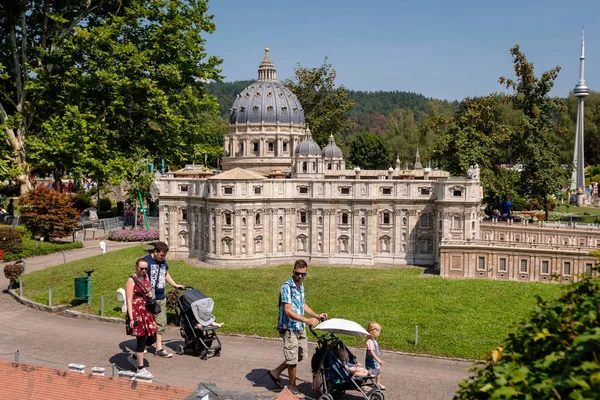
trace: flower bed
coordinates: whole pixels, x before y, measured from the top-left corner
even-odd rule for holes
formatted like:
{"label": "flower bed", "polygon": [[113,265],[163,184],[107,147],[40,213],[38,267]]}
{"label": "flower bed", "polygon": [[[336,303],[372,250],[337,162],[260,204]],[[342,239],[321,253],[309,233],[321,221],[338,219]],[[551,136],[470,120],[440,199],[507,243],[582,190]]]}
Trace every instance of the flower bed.
{"label": "flower bed", "polygon": [[149,230],[144,230],[140,229],[132,230],[127,230],[123,229],[123,230],[112,231],[109,235],[108,239],[113,241],[130,242],[142,242],[155,240],[159,240],[159,234],[157,229]]}

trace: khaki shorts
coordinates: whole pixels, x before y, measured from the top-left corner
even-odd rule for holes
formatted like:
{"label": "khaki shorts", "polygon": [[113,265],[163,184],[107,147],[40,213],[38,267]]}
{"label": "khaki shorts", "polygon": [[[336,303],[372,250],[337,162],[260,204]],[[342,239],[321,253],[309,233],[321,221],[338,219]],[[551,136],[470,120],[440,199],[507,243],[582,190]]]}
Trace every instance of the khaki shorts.
{"label": "khaki shorts", "polygon": [[305,330],[300,331],[287,330],[283,331],[280,331],[280,337],[283,339],[284,347],[283,351],[286,364],[291,365],[295,365],[304,358],[305,355],[308,354],[308,350],[307,346],[308,342],[306,332]]}
{"label": "khaki shorts", "polygon": [[166,297],[165,299],[157,300],[156,301],[160,306],[162,311],[158,314],[154,315],[155,321],[157,325],[158,329],[157,334],[161,335],[165,332],[167,324],[167,306]]}

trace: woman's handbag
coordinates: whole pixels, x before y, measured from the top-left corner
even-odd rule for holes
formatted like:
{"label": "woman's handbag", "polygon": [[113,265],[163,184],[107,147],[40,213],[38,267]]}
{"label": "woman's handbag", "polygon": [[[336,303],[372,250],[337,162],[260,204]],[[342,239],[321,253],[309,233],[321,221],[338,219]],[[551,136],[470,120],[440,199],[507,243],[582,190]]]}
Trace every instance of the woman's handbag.
{"label": "woman's handbag", "polygon": [[160,306],[155,299],[147,299],[145,305],[147,310],[151,313],[155,315],[160,313],[162,310]]}
{"label": "woman's handbag", "polygon": [[149,291],[142,286],[141,283],[137,277],[133,276],[132,277],[135,283],[146,295],[146,301],[145,306],[147,310],[151,313],[155,315],[160,313],[162,310],[160,306],[155,299],[151,298],[149,294]]}

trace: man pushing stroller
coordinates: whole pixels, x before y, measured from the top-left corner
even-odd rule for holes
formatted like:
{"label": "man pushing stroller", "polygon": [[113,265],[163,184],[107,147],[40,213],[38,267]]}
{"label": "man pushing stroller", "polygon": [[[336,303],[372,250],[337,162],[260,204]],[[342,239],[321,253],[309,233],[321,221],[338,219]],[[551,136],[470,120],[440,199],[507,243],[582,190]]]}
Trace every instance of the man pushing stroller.
{"label": "man pushing stroller", "polygon": [[[283,389],[280,375],[286,369],[288,370],[289,382],[289,389],[295,393],[299,393],[296,383],[297,363],[307,355],[307,345],[308,341],[305,328],[306,324],[316,327],[320,321],[329,318],[327,313],[316,314],[305,302],[305,298],[303,282],[307,274],[307,263],[303,260],[297,260],[294,265],[292,276],[280,287],[280,298],[278,322],[278,328],[280,336],[283,340],[285,361],[274,369],[269,371],[268,374],[278,388]],[[304,317],[305,313],[311,317]]]}

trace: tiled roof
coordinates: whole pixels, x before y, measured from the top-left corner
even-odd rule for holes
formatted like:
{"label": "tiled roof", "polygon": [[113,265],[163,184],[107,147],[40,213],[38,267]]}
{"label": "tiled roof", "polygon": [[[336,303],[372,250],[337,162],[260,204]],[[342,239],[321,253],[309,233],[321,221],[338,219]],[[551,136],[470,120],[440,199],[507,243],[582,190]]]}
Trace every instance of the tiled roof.
{"label": "tiled roof", "polygon": [[174,387],[162,384],[150,383],[129,380],[124,378],[116,378],[83,374],[44,367],[0,361],[0,395],[1,399],[19,400],[32,399],[80,400],[125,399],[155,400],[183,399],[193,392],[194,389]]}
{"label": "tiled roof", "polygon": [[207,179],[214,180],[262,180],[266,179],[264,175],[254,171],[240,168],[234,168],[234,169],[218,174]]}

